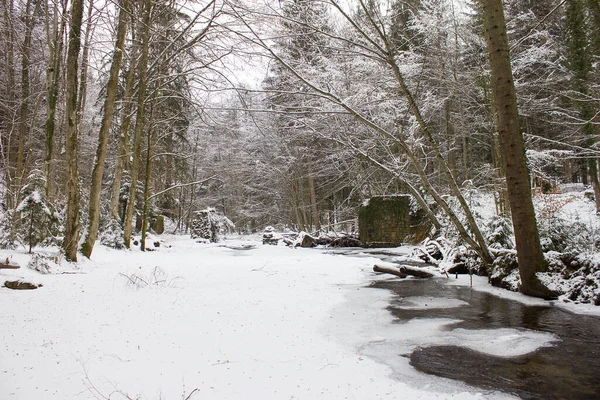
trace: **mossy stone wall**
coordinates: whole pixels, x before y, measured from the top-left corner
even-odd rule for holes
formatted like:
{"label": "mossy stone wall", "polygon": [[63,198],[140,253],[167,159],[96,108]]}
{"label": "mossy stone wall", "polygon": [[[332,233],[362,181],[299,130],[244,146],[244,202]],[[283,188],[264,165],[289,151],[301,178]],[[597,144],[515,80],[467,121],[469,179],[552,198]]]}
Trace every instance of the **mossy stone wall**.
{"label": "mossy stone wall", "polygon": [[371,198],[368,203],[359,210],[358,220],[359,226],[359,239],[366,247],[394,247],[406,242],[407,237],[411,234],[410,211],[410,195],[395,195],[393,196],[381,196]]}

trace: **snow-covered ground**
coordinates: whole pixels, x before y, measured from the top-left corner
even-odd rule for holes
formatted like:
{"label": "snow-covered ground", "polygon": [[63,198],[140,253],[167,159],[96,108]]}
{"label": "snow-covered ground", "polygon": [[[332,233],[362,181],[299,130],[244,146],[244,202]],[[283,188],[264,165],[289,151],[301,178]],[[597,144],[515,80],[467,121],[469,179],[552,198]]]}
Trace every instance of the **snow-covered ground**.
{"label": "snow-covered ground", "polygon": [[[520,355],[551,344],[557,338],[544,333],[511,329],[485,330],[449,329],[449,319],[415,319],[399,325],[386,308],[392,295],[386,291],[365,287],[373,278],[374,258],[333,255],[317,250],[264,245],[232,239],[221,245],[198,244],[186,237],[168,236],[167,243],[154,252],[116,251],[97,245],[92,259],[45,276],[24,267],[18,270],[0,270],[0,282],[16,276],[44,284],[38,290],[16,291],[0,287],[0,399],[395,399],[511,399],[510,395],[477,389],[458,382],[423,374],[413,369],[405,356],[420,345],[461,344],[481,352],[504,356]],[[408,300],[406,307],[463,307],[467,304],[456,300],[443,301],[419,297]],[[1,250],[0,260],[12,254],[13,261],[25,264],[29,256]],[[462,277],[452,284],[468,284],[469,277]],[[485,282],[476,278],[475,286],[485,288]],[[499,290],[521,300],[525,297]]]}

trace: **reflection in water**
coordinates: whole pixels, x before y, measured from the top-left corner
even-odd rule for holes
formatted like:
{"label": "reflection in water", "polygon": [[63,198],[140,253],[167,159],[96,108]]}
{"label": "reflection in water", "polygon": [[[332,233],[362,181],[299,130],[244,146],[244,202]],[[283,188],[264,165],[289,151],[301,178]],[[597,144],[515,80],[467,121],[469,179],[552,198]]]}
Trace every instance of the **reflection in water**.
{"label": "reflection in water", "polygon": [[[552,333],[562,339],[552,347],[545,347],[525,356],[506,358],[492,356],[457,346],[435,346],[418,349],[411,354],[411,364],[417,369],[427,373],[463,381],[471,385],[510,392],[524,399],[600,399],[600,318],[573,314],[556,307],[529,306],[464,287],[447,286],[434,279],[427,280],[385,281],[373,282],[372,287],[391,290],[398,296],[388,307],[400,323],[416,318],[442,318],[461,319],[450,328],[477,329],[510,328],[527,329]],[[424,309],[400,308],[415,296],[438,297],[460,299],[470,304],[464,307]]]}

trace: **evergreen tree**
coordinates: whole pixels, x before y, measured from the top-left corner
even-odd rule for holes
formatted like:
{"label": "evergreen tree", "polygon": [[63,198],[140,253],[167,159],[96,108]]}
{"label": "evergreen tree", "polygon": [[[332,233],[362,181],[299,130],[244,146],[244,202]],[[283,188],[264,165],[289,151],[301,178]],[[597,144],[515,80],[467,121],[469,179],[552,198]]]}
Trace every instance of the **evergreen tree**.
{"label": "evergreen tree", "polygon": [[48,239],[57,237],[59,233],[60,219],[59,215],[47,198],[45,193],[46,181],[44,173],[39,170],[33,170],[26,179],[26,184],[23,189],[24,198],[17,207],[16,211],[19,218],[17,233],[18,240],[29,247],[29,253],[32,253],[32,248]]}

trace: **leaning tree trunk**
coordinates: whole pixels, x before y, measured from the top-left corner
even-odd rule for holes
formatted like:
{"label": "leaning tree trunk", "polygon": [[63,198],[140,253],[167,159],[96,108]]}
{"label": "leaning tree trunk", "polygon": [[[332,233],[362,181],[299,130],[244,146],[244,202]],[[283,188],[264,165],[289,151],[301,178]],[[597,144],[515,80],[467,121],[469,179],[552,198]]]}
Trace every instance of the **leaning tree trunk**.
{"label": "leaning tree trunk", "polygon": [[78,140],[77,120],[78,58],[81,45],[81,31],[83,4],[83,0],[73,0],[71,8],[71,25],[69,31],[69,39],[67,59],[66,102],[66,114],[67,122],[66,127],[67,173],[67,214],[63,247],[66,259],[72,261],[77,261],[77,256],[79,229],[79,193],[77,160]]}
{"label": "leaning tree trunk", "polygon": [[118,21],[117,34],[111,67],[108,80],[106,98],[104,104],[104,113],[100,129],[95,161],[92,173],[92,180],[90,192],[89,215],[89,222],[88,231],[84,242],[82,246],[82,252],[86,257],[90,258],[98,234],[100,215],[100,202],[102,183],[102,178],[106,156],[107,146],[113,119],[116,95],[118,90],[119,73],[124,50],[125,37],[126,37],[128,10],[128,0],[121,0],[118,17]]}
{"label": "leaning tree trunk", "polygon": [[141,38],[142,42],[141,57],[138,66],[139,75],[138,94],[138,106],[136,116],[136,121],[134,135],[134,140],[133,161],[131,169],[131,181],[124,225],[124,242],[126,247],[130,248],[133,215],[135,204],[135,198],[140,165],[142,136],[145,125],[145,114],[147,79],[147,70],[149,54],[149,43],[152,1],[150,0],[145,0],[144,7],[143,22],[141,26]]}
{"label": "leaning tree trunk", "polygon": [[[456,181],[456,177],[450,169],[428,124],[424,118],[413,94],[406,83],[405,78],[396,59],[397,50],[387,34],[364,0],[360,0],[361,7],[369,23],[370,27],[383,43],[383,48],[371,38],[367,32],[357,27],[356,23],[337,2],[331,1],[332,5],[350,22],[357,28],[357,32],[373,45],[381,55],[381,59],[391,70],[402,94],[407,101],[411,113],[416,120],[428,144],[433,151],[436,159],[441,168],[441,173],[449,187],[452,194],[457,199],[464,214],[467,225],[473,236],[471,236],[462,223],[444,200],[437,194],[419,161],[410,150],[408,144],[399,137],[395,138],[406,154],[417,171],[425,188],[436,200],[440,204],[459,232],[463,240],[479,254],[485,264],[492,264],[493,258],[473,214]],[[338,101],[339,105],[373,128],[383,133],[387,132],[374,123],[356,112],[346,105]],[[332,98],[330,91],[320,92],[327,97]]]}
{"label": "leaning tree trunk", "polygon": [[502,0],[480,0],[485,18],[488,53],[491,69],[491,78],[498,129],[505,170],[509,204],[511,208],[521,283],[521,292],[527,295],[545,298],[554,297],[553,293],[540,282],[535,273],[546,270],[547,263],[541,248],[531,194],[530,177],[526,162],[524,141],[520,129],[515,88],[513,80]]}

